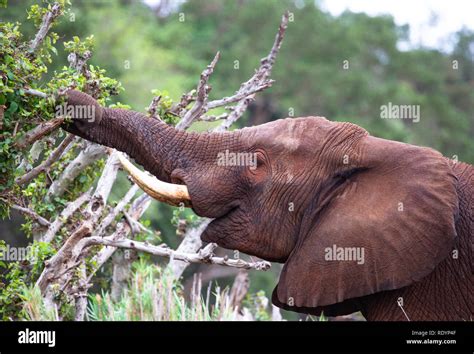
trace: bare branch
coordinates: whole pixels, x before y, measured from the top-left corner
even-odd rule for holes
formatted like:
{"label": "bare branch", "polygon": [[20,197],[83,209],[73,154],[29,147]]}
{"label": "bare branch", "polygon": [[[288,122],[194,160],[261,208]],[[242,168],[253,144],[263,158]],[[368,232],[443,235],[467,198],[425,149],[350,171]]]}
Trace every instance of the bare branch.
{"label": "bare branch", "polygon": [[29,88],[31,89],[24,89],[24,93],[29,95],[36,96],[43,98],[47,98],[48,96],[48,95],[40,91],[33,89]]}
{"label": "bare branch", "polygon": [[182,117],[187,112],[186,107],[192,102],[196,100],[195,94],[196,90],[194,89],[189,92],[182,95],[179,103],[170,109],[170,113],[171,113],[177,116]]}
{"label": "bare branch", "polygon": [[91,195],[91,191],[87,191],[89,192],[84,193],[73,201],[69,202],[65,208],[64,208],[60,214],[50,225],[48,229],[45,234],[41,237],[40,241],[47,242],[51,242],[54,238],[62,226],[69,218],[74,212],[78,210],[80,206],[90,199]]}
{"label": "bare branch", "polygon": [[66,137],[59,145],[49,156],[48,158],[39,165],[34,168],[27,173],[20,177],[15,180],[15,184],[22,185],[27,183],[38,176],[39,174],[48,170],[54,162],[56,162],[62,155],[68,147],[71,148],[71,143],[75,139],[74,135],[68,133]]}
{"label": "bare branch", "polygon": [[38,222],[41,226],[49,227],[51,224],[50,222],[32,210],[15,204],[14,204],[10,206],[10,207],[33,219]]}
{"label": "bare branch", "polygon": [[139,189],[139,187],[135,184],[134,184],[116,206],[102,221],[98,227],[95,231],[96,235],[100,236],[104,233],[106,229],[124,209],[128,204]]}
{"label": "bare branch", "polygon": [[[202,241],[200,237],[206,228],[209,223],[210,223],[211,219],[203,218],[197,226],[188,229],[181,242],[177,249],[178,252],[185,253],[194,253],[198,251],[202,246]],[[167,267],[171,272],[176,279],[180,278],[182,274],[188,265],[188,263],[177,260],[172,258],[167,266]]]}
{"label": "bare branch", "polygon": [[184,130],[188,128],[197,117],[205,113],[205,108],[208,98],[211,87],[208,83],[210,75],[213,73],[216,64],[220,57],[220,53],[217,52],[213,60],[202,73],[197,88],[197,96],[196,101],[192,108],[188,111],[186,113],[182,119],[175,128]]}
{"label": "bare branch", "polygon": [[222,124],[215,128],[214,131],[225,131],[229,129],[231,125],[237,121],[244,113],[248,107],[248,105],[255,99],[252,97],[248,97],[243,100],[237,103],[237,104],[234,109],[228,116]]}
{"label": "bare branch", "polygon": [[[129,214],[134,220],[138,220],[143,214],[147,209],[151,203],[152,199],[147,194],[143,194],[137,198],[136,198],[129,210]],[[89,273],[88,282],[99,268],[100,269],[105,262],[112,256],[116,249],[115,247],[103,247],[93,258],[91,263],[96,264],[96,266],[93,271]],[[125,238],[131,230],[130,225],[126,222],[121,222],[116,225],[116,230],[111,236],[107,237],[112,240],[119,240]]]}
{"label": "bare branch", "polygon": [[61,8],[60,4],[56,2],[52,6],[50,11],[49,11],[44,15],[42,23],[35,37],[30,44],[29,50],[31,53],[35,52],[44,40],[54,21],[57,17],[61,15]]}
{"label": "bare branch", "polygon": [[75,300],[75,307],[76,311],[74,321],[83,321],[86,313],[88,301],[87,300],[87,293],[90,286],[87,282],[87,277],[86,266],[83,261],[78,268],[76,273],[78,273],[78,279],[76,287],[72,290],[72,294]]}
{"label": "bare branch", "polygon": [[205,115],[201,116],[196,119],[198,121],[202,121],[211,122],[219,120],[227,119],[227,118],[229,115],[229,113],[222,113],[222,114],[215,116],[217,115]]}
{"label": "bare branch", "polygon": [[114,150],[113,151],[108,158],[106,164],[98,181],[96,189],[87,208],[87,212],[90,213],[93,224],[95,224],[101,215],[103,209],[107,202],[108,197],[111,191],[113,185],[116,179],[118,170],[120,165],[118,159],[118,151]]}
{"label": "bare branch", "polygon": [[86,69],[85,65],[87,61],[87,60],[91,58],[92,54],[90,51],[84,51],[86,52],[82,55],[77,54],[79,53],[71,52],[68,56],[68,62],[70,63],[70,67],[74,68],[79,72],[84,72],[82,71]]}
{"label": "bare branch", "polygon": [[156,246],[132,240],[125,239],[121,240],[113,240],[96,236],[92,236],[83,239],[77,244],[73,252],[74,254],[78,254],[86,247],[94,245],[103,245],[122,248],[132,249],[152,254],[154,255],[166,257],[190,263],[197,263],[216,264],[226,266],[246,269],[267,270],[271,267],[270,263],[265,261],[253,262],[247,262],[241,259],[230,259],[227,257],[217,257],[212,254],[214,253],[182,253],[171,249],[166,246]]}
{"label": "bare branch", "polygon": [[161,96],[157,96],[153,97],[152,101],[150,105],[147,110],[147,111],[151,118],[161,119],[158,114],[158,105],[161,100],[162,96],[160,95]]}
{"label": "bare branch", "polygon": [[211,101],[206,105],[206,109],[209,110],[219,107],[225,106],[229,104],[237,102],[242,100],[249,96],[261,91],[269,87],[273,84],[274,80],[268,80],[263,82],[252,85],[244,85],[237,91],[235,95],[227,97],[217,100]]}
{"label": "bare branch", "polygon": [[40,124],[25,134],[20,140],[15,143],[15,146],[20,149],[24,149],[25,148],[46,135],[59,128],[60,125],[64,122],[65,118],[63,117],[57,117],[51,120]]}
{"label": "bare branch", "polygon": [[53,282],[59,282],[63,284],[67,284],[73,276],[72,272],[69,271],[78,266],[77,258],[72,258],[72,252],[74,248],[81,239],[90,235],[93,229],[92,225],[89,221],[85,221],[74,231],[61,248],[52,258],[45,262],[45,267],[42,273],[36,283],[43,295],[48,298],[50,303],[53,303],[54,294],[50,286]]}
{"label": "bare branch", "polygon": [[240,309],[242,305],[242,302],[247,294],[250,286],[250,281],[248,272],[245,270],[240,270],[235,278],[231,289],[229,295],[232,306],[231,307]]}
{"label": "bare branch", "polygon": [[69,163],[60,176],[53,182],[49,188],[46,198],[49,199],[55,196],[61,196],[64,192],[69,184],[86,168],[106,154],[106,147],[90,142],[85,142],[86,146],[76,157],[73,161]]}

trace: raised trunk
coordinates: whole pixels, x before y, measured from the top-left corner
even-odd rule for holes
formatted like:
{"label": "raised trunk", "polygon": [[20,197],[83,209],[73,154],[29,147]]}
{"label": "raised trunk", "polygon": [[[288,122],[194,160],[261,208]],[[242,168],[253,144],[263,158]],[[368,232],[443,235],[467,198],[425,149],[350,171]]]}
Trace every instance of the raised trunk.
{"label": "raised trunk", "polygon": [[[65,130],[91,141],[125,152],[148,171],[161,180],[167,182],[181,183],[178,178],[177,182],[171,178],[174,170],[179,169],[189,170],[196,166],[215,161],[217,152],[227,148],[235,143],[237,137],[235,133],[190,133],[179,130],[160,121],[130,110],[103,108],[90,96],[78,91],[69,91],[68,96],[68,105],[75,108],[69,114],[73,117],[72,121],[64,125]],[[90,111],[83,107],[93,107],[93,116],[85,117],[77,113]]]}

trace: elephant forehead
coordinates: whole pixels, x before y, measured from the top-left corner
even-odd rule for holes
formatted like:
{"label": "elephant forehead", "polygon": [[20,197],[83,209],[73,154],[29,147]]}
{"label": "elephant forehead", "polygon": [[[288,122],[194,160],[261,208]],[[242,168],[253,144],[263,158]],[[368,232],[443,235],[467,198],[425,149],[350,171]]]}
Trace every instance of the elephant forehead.
{"label": "elephant forehead", "polygon": [[301,141],[300,139],[292,137],[287,136],[283,135],[285,136],[280,137],[277,142],[281,145],[283,149],[289,152],[291,152],[295,151],[300,147]]}
{"label": "elephant forehead", "polygon": [[248,138],[249,143],[256,143],[265,146],[279,147],[285,151],[292,152],[297,150],[307,144],[322,139],[335,124],[322,117],[305,117],[303,118],[287,118],[271,122],[258,126],[241,130]]}

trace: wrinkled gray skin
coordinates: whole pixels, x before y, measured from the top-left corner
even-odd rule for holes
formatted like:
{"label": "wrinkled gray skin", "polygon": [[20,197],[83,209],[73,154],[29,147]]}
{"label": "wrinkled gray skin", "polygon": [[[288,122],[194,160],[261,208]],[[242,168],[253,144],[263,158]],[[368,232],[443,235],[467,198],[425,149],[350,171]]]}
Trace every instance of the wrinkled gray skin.
{"label": "wrinkled gray skin", "polygon": [[[89,96],[71,90],[68,103],[77,107],[92,105],[96,108],[96,119],[92,123],[76,117],[65,129],[86,139],[126,152],[147,170],[163,181],[187,185],[194,210],[200,216],[214,218],[202,236],[203,241],[216,243],[225,248],[234,249],[271,261],[285,263],[277,286],[272,297],[273,303],[285,309],[312,314],[341,315],[360,310],[368,320],[473,320],[473,261],[472,248],[473,222],[474,168],[468,164],[452,162],[431,149],[371,137],[365,130],[353,124],[332,122],[320,117],[286,119],[232,132],[199,134],[182,132],[136,112],[116,109],[103,109]],[[257,154],[257,166],[221,166],[218,162],[219,153],[228,152]],[[363,259],[355,260],[349,252],[343,259],[329,257],[328,250],[333,248],[364,253]]]}

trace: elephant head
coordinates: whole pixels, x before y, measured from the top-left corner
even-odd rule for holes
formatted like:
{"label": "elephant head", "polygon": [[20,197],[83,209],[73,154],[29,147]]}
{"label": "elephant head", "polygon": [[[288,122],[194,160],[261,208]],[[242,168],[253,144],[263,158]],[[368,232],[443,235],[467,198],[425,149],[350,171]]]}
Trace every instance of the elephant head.
{"label": "elephant head", "polygon": [[[76,116],[64,129],[92,141],[126,152],[155,176],[165,182],[186,186],[192,207],[196,214],[214,219],[202,235],[203,241],[214,242],[225,248],[237,250],[271,261],[285,263],[278,284],[273,294],[273,302],[283,308],[310,313],[324,308],[329,315],[355,311],[356,307],[352,300],[382,291],[401,288],[419,280],[431,272],[450,252],[456,235],[455,224],[458,202],[455,185],[456,179],[446,159],[434,150],[372,137],[363,129],[351,123],[332,122],[320,117],[286,119],[231,132],[197,134],[177,130],[162,122],[128,110],[100,108],[88,95],[70,90],[68,103],[73,106],[95,105],[98,119],[85,121]],[[362,258],[350,259],[358,251]]]}

